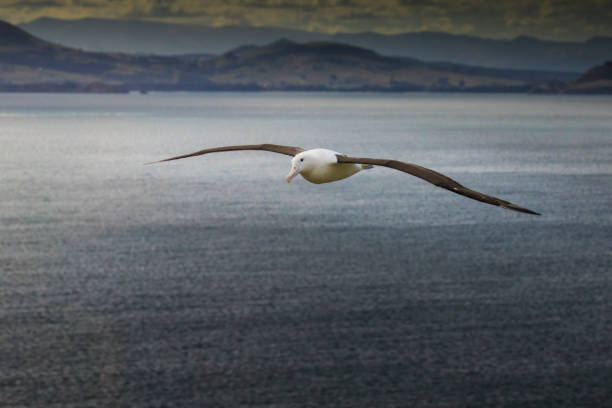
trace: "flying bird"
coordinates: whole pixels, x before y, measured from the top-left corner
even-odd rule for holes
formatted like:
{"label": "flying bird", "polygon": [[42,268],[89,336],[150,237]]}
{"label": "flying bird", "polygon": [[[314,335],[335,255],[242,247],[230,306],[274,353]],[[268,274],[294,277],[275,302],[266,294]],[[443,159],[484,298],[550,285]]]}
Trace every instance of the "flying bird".
{"label": "flying bird", "polygon": [[308,150],[298,147],[270,144],[257,144],[255,145],[243,145],[216,147],[202,150],[153,162],[158,163],[218,152],[249,150],[255,150],[268,151],[293,156],[290,170],[286,177],[288,183],[299,174],[309,182],[319,184],[337,181],[351,176],[363,170],[378,166],[384,166],[404,172],[420,178],[430,183],[460,195],[489,204],[528,214],[541,215],[536,212],[516,205],[507,201],[472,190],[460,184],[454,180],[440,173],[418,165],[395,160],[357,157],[352,157],[327,149],[319,148]]}

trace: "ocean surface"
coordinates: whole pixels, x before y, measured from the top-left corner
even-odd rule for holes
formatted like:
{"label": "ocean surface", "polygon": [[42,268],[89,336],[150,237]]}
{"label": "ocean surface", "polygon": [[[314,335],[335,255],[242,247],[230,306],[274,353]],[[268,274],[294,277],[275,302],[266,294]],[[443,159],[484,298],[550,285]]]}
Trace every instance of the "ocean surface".
{"label": "ocean surface", "polygon": [[[180,93],[137,95],[0,94],[0,407],[612,407],[612,97],[588,96],[282,93]],[[288,185],[289,157],[267,152],[232,152],[152,165],[144,163],[213,146],[263,142],[333,149],[347,154],[404,160],[432,168],[467,186],[542,213],[540,217],[508,211],[459,196],[398,171],[377,167],[336,183],[315,186],[298,177]]]}

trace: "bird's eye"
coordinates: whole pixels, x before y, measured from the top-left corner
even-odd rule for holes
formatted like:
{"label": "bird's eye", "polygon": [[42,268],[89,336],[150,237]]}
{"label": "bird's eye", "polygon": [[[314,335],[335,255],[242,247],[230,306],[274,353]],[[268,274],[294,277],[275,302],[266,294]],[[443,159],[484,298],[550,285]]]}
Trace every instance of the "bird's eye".
{"label": "bird's eye", "polygon": [[299,160],[302,162],[305,160],[302,158]]}

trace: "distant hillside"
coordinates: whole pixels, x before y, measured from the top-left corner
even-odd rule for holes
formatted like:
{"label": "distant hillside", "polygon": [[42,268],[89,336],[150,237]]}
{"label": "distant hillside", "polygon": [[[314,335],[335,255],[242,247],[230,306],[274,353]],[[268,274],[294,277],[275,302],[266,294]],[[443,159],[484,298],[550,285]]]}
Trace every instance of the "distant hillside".
{"label": "distant hillside", "polygon": [[612,61],[608,61],[602,65],[596,66],[590,69],[586,72],[576,81],[569,84],[567,92],[578,93],[604,93],[608,94],[612,93]]}
{"label": "distant hillside", "polygon": [[210,27],[198,25],[176,24],[136,20],[119,20],[90,18],[75,20],[65,20],[49,18],[41,18],[30,22],[19,24],[19,27],[34,35],[62,45],[97,52],[120,52],[134,54],[178,55],[191,54],[221,54],[245,44],[265,45],[283,38],[288,38],[298,42],[305,42],[329,39],[327,35],[282,28],[232,27]]}
{"label": "distant hillside", "polygon": [[579,78],[577,82],[583,82],[606,81],[612,81],[612,61],[608,61],[601,65],[597,66],[590,69]]}
{"label": "distant hillside", "polygon": [[186,71],[187,63],[179,58],[159,57],[87,52],[57,45],[41,40],[12,25],[0,21],[0,86],[5,90],[73,90],[84,86],[91,87],[93,83],[96,90],[108,89],[112,90],[124,88],[127,83],[135,86],[142,84],[174,85],[181,80],[181,72]]}
{"label": "distant hillside", "polygon": [[22,47],[28,47],[45,46],[49,44],[25,32],[19,28],[6,22],[0,21],[0,50],[5,51]]}
{"label": "distant hillside", "polygon": [[373,51],[349,45],[329,42],[315,42],[304,44],[298,44],[285,39],[262,47],[242,47],[216,58],[203,61],[201,66],[209,75],[209,79],[214,82],[239,86],[256,86],[265,89],[359,90],[424,90],[473,91],[497,89],[502,90],[521,90],[528,86],[526,81],[520,80],[455,72],[450,69],[435,68],[415,59],[384,57]]}
{"label": "distant hillside", "polygon": [[533,87],[532,92],[549,93],[584,94],[612,94],[612,61],[608,61],[603,64],[593,67],[588,70],[575,81],[561,82],[553,81]]}
{"label": "distant hillside", "polygon": [[174,55],[181,54],[221,54],[244,44],[263,45],[285,38],[295,42],[311,42],[321,41],[345,43],[371,49],[383,55],[409,57],[429,62],[444,61],[453,63],[512,69],[581,72],[612,57],[612,37],[594,38],[584,42],[565,42],[543,41],[529,37],[520,37],[510,40],[495,40],[463,35],[454,35],[432,32],[423,32],[388,35],[372,33],[339,34],[333,35],[282,28],[256,27],[210,27],[124,20],[86,19],[71,21],[43,18],[27,23],[21,24],[20,27],[37,36],[53,42],[90,51],[121,52],[140,54]]}
{"label": "distant hillside", "polygon": [[496,40],[464,35],[453,35],[431,32],[422,32],[388,36],[377,34],[340,34],[336,36],[337,41],[344,42],[374,49],[386,55],[407,55],[427,61],[445,61],[480,66],[513,69],[582,72],[592,66],[610,58],[612,53],[612,37],[593,38],[584,42],[564,42],[544,41],[536,38],[523,36],[508,40]]}
{"label": "distant hillside", "polygon": [[0,37],[5,38],[0,53],[0,84],[4,90],[116,90],[203,90],[226,89],[275,90],[297,89],[310,90],[495,90],[524,90],[528,85],[526,81],[498,77],[468,74],[440,68],[430,67],[416,60],[384,57],[371,50],[341,44],[325,42],[299,44],[284,40],[261,47],[242,47],[218,57],[197,56],[167,57],[137,56],[125,54],[92,53],[55,45],[35,38],[10,24],[2,23],[0,27]]}
{"label": "distant hillside", "polygon": [[217,57],[202,55],[166,56],[151,56],[114,53],[94,53],[56,45],[39,39],[12,25],[0,22],[0,91],[75,92],[121,92],[159,90],[163,91],[180,90],[309,90],[364,91],[526,92],[542,81],[559,81],[556,73],[495,69],[447,63],[427,63],[414,59],[383,56],[372,50],[344,44],[322,41],[303,44],[282,40],[263,46],[242,46]]}

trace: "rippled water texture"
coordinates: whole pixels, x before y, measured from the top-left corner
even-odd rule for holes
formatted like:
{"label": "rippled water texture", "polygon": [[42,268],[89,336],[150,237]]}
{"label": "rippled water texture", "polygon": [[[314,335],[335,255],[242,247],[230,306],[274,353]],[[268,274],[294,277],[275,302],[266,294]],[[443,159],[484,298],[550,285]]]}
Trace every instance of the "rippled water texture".
{"label": "rippled water texture", "polygon": [[[419,407],[603,407],[612,403],[612,97],[571,97],[523,95],[249,94],[207,94],[91,95],[0,94],[0,407],[116,407],[120,406]],[[262,142],[328,148],[354,155],[399,159],[431,167],[475,189],[541,212],[541,218],[512,212],[455,195],[397,171],[378,167],[337,183],[315,186],[299,178],[289,185],[283,179],[289,168],[289,157],[265,152],[235,152],[146,166],[142,163],[211,146]]]}

